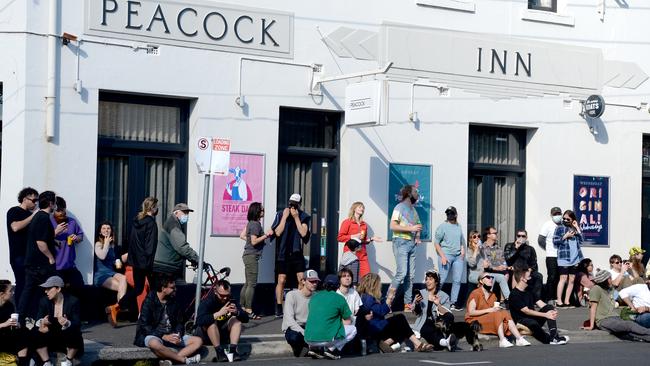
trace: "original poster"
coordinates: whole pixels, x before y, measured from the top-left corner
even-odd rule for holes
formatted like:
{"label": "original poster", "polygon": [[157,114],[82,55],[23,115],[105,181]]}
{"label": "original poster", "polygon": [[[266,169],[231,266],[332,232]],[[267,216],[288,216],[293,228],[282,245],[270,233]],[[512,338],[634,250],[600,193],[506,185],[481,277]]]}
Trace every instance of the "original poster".
{"label": "original poster", "polygon": [[573,204],[575,213],[582,232],[584,245],[605,246],[609,246],[608,237],[608,224],[609,182],[609,177],[581,176],[574,176],[573,195]]}
{"label": "original poster", "polygon": [[212,227],[211,232],[213,236],[238,236],[247,224],[247,212],[249,205],[253,202],[259,202],[264,203],[264,177],[265,167],[264,154],[231,153],[227,176],[213,176]]}
{"label": "original poster", "polygon": [[401,201],[400,190],[405,184],[410,184],[417,188],[419,193],[419,200],[415,203],[415,207],[421,222],[423,229],[420,237],[422,241],[431,241],[430,221],[431,215],[431,165],[402,164],[396,164],[390,163],[389,168],[388,213],[388,232],[387,237],[389,241],[392,240],[392,232],[390,229],[390,221],[394,207]]}

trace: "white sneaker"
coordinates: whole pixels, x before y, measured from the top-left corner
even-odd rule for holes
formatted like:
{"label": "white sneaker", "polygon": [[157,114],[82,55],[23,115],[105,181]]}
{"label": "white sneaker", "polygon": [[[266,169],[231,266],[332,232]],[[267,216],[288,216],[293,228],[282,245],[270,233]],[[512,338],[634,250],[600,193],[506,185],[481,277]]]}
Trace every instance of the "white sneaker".
{"label": "white sneaker", "polygon": [[159,362],[159,366],[171,366],[173,365],[171,361],[169,360],[160,360]]}
{"label": "white sneaker", "polygon": [[532,344],[523,337],[520,338],[516,339],[516,343],[515,341],[516,346],[529,346]]}
{"label": "white sneaker", "polygon": [[60,366],[72,366],[73,364],[70,360],[67,359],[63,360],[60,364]]}
{"label": "white sneaker", "polygon": [[186,364],[188,365],[192,364],[196,364],[200,363],[201,359],[201,355],[197,353],[197,354],[191,357],[186,357]]}
{"label": "white sneaker", "polygon": [[499,341],[499,347],[502,348],[506,348],[513,347],[513,344],[506,339],[504,339]]}
{"label": "white sneaker", "polygon": [[564,345],[568,343],[569,339],[569,337],[567,336],[557,336],[555,339],[551,340],[550,344],[553,345]]}

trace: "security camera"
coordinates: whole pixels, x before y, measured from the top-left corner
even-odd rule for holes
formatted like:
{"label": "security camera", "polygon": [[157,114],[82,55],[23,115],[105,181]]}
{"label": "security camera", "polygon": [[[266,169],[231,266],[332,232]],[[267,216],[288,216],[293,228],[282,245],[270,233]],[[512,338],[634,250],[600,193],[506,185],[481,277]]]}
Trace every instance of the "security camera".
{"label": "security camera", "polygon": [[242,96],[237,97],[235,101],[238,106],[243,109],[245,106],[245,102],[243,94]]}
{"label": "security camera", "polygon": [[78,39],[79,38],[75,35],[65,32],[61,35],[63,45],[66,45],[70,43],[71,42],[76,42]]}

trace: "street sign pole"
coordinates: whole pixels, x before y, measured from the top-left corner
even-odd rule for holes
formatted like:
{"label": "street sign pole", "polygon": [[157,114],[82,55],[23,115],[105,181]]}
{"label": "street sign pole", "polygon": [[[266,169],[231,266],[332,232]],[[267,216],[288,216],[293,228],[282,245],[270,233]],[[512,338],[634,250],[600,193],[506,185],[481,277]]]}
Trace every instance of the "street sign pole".
{"label": "street sign pole", "polygon": [[198,271],[197,276],[194,311],[195,317],[194,319],[196,323],[201,295],[202,286],[203,278],[202,280],[203,270],[203,263],[205,251],[205,237],[207,222],[208,202],[209,198],[210,174],[204,174],[204,182],[203,203],[200,228],[199,247],[199,259],[197,271]]}

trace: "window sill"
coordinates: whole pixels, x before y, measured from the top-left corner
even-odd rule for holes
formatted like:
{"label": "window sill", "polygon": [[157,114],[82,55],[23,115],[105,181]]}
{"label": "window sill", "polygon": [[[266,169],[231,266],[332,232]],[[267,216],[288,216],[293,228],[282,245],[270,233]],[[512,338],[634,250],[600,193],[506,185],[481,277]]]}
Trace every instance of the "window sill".
{"label": "window sill", "polygon": [[572,27],[575,26],[575,19],[573,15],[565,14],[561,14],[545,11],[536,10],[524,9],[522,13],[522,20],[538,22],[568,26]]}
{"label": "window sill", "polygon": [[475,1],[467,0],[416,0],[416,4],[422,6],[439,8],[444,9],[475,13]]}

